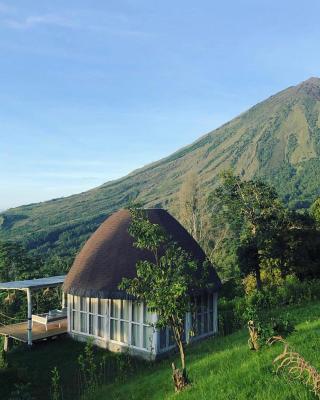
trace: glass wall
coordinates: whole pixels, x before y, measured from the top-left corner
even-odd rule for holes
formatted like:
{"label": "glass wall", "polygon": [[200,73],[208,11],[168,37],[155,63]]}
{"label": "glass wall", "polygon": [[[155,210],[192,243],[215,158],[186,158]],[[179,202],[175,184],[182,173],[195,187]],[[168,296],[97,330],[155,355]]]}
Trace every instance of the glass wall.
{"label": "glass wall", "polygon": [[143,303],[139,303],[132,301],[116,299],[105,299],[89,298],[74,296],[70,296],[71,300],[69,303],[71,307],[70,318],[71,316],[70,326],[72,332],[86,334],[86,335],[104,339],[150,351],[154,348],[154,329],[151,325],[154,321],[154,317]]}
{"label": "glass wall", "polygon": [[214,304],[214,294],[205,294],[200,296],[195,296],[193,299],[193,309],[192,328],[195,337],[198,336],[203,336],[214,332],[214,311],[215,313]]}
{"label": "glass wall", "polygon": [[[156,345],[158,351],[165,351],[175,346],[174,338],[170,328],[162,329],[157,336],[152,325],[155,321],[155,315],[148,310],[145,304],[132,301],[116,299],[105,299],[89,298],[74,296],[69,296],[70,316],[70,328],[72,332],[79,333],[132,347],[149,351],[155,350]],[[214,333],[216,328],[216,294],[205,294],[200,296],[196,296],[191,299],[192,305],[192,313],[186,316],[184,338],[199,337]],[[156,336],[158,337],[158,342],[154,341]]]}
{"label": "glass wall", "polygon": [[[190,339],[208,335],[215,332],[215,318],[214,314],[216,310],[214,305],[216,300],[216,295],[212,294],[205,294],[200,296],[196,296],[191,299],[191,306],[192,312],[187,315],[184,324],[184,341],[186,341],[188,336]],[[175,341],[171,330],[169,327],[161,329],[159,333],[159,338],[158,347],[160,351],[165,351],[175,346]]]}

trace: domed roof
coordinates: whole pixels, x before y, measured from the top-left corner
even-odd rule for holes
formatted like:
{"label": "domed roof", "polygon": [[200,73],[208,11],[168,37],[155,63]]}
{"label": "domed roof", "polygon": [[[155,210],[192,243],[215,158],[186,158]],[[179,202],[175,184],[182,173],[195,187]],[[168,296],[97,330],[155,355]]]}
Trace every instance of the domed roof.
{"label": "domed roof", "polygon": [[[64,292],[75,295],[87,297],[112,298],[129,298],[126,293],[118,289],[118,287],[124,277],[131,278],[136,277],[136,262],[142,259],[147,259],[152,260],[152,256],[149,251],[138,249],[133,246],[133,239],[128,232],[131,216],[129,210],[121,209],[106,219],[87,241],[77,256],[65,280],[63,288]],[[188,232],[181,226],[179,222],[166,211],[162,209],[150,209],[146,211],[148,219],[153,223],[160,225],[168,235],[199,262],[202,264],[206,258],[204,252]],[[210,268],[209,281],[212,284],[213,290],[219,290],[221,283],[213,267]]]}

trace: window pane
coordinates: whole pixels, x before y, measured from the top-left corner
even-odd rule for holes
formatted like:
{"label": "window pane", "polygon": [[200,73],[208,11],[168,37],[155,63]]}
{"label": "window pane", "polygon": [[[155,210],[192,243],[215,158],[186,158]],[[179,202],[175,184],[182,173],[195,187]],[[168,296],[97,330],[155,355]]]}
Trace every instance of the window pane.
{"label": "window pane", "polygon": [[73,296],[72,303],[72,305],[73,309],[78,310],[79,302],[79,297],[77,296]]}
{"label": "window pane", "polygon": [[207,333],[208,331],[208,313],[206,313],[208,312],[204,313],[203,318],[204,333]]}
{"label": "window pane", "polygon": [[120,300],[111,300],[111,317],[115,318],[119,318],[119,316]]}
{"label": "window pane", "polygon": [[112,319],[110,319],[110,339],[118,341],[119,339],[118,324],[118,320]]}
{"label": "window pane", "polygon": [[211,332],[213,331],[213,314],[214,313],[210,312],[208,314],[208,331]]}
{"label": "window pane", "polygon": [[83,311],[87,311],[87,298],[85,297],[81,297],[80,300],[80,310]]}
{"label": "window pane", "polygon": [[171,328],[168,328],[169,334],[169,346],[171,346],[175,344],[175,341],[173,333]]}
{"label": "window pane", "polygon": [[102,337],[104,337],[104,317],[98,317],[97,335],[97,336]]}
{"label": "window pane", "polygon": [[140,347],[140,329],[140,325],[136,324],[132,324],[131,341],[131,343],[133,346]]}
{"label": "window pane", "polygon": [[152,322],[152,314],[148,309],[147,305],[144,302],[143,307],[143,322],[146,324],[151,324]]}
{"label": "window pane", "polygon": [[79,312],[77,311],[73,311],[72,314],[72,330],[77,331],[79,330]]}
{"label": "window pane", "polygon": [[128,332],[129,324],[128,322],[120,321],[120,341],[124,343],[128,343]]}
{"label": "window pane", "polygon": [[87,314],[85,313],[80,313],[80,331],[84,333],[87,333]]}
{"label": "window pane", "polygon": [[107,300],[103,299],[97,299],[97,313],[101,315],[105,315],[107,310]]}
{"label": "window pane", "polygon": [[143,326],[143,348],[150,350],[152,349],[153,341],[153,328],[149,326]]}
{"label": "window pane", "polygon": [[209,310],[213,310],[213,296],[211,293],[209,296]]}
{"label": "window pane", "polygon": [[160,349],[163,349],[167,347],[166,340],[167,334],[167,330],[168,329],[164,328],[160,330]]}
{"label": "window pane", "polygon": [[100,314],[101,316],[102,312],[102,299],[97,299],[97,314]]}
{"label": "window pane", "polygon": [[202,297],[202,312],[206,312],[208,307],[208,298],[207,294],[204,294]]}
{"label": "window pane", "polygon": [[200,311],[201,305],[201,296],[196,296],[196,302],[198,311]]}
{"label": "window pane", "polygon": [[89,315],[89,334],[92,334],[93,336],[94,332],[95,318],[95,316],[91,314],[89,314]]}
{"label": "window pane", "polygon": [[97,299],[95,298],[89,298],[89,312],[94,313],[96,313],[96,309]]}
{"label": "window pane", "polygon": [[199,335],[203,334],[202,333],[202,316],[201,314],[197,314],[197,330],[196,334]]}
{"label": "window pane", "polygon": [[128,320],[129,320],[129,302],[126,300],[122,300],[121,303],[121,319]]}
{"label": "window pane", "polygon": [[141,303],[133,302],[132,303],[132,320],[135,322],[141,322]]}

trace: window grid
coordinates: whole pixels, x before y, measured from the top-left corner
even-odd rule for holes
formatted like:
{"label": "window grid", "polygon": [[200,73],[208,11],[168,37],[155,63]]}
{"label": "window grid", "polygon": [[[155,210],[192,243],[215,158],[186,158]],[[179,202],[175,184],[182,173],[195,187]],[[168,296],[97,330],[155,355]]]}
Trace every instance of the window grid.
{"label": "window grid", "polygon": [[195,327],[195,336],[204,336],[208,334],[213,332],[213,315],[214,311],[213,304],[213,294],[205,294],[201,296],[196,296],[194,302],[196,311],[193,317],[193,324]]}
{"label": "window grid", "polygon": [[[98,338],[103,338],[118,343],[149,351],[153,349],[154,329],[152,325],[154,315],[148,311],[144,304],[126,300],[119,300],[88,298],[76,296],[70,296],[71,314],[71,331],[86,334]],[[205,336],[214,331],[214,305],[213,303],[214,297],[211,293],[203,296],[198,296],[193,299],[195,306],[195,311],[192,318],[196,337]],[[168,327],[159,333],[159,342],[157,346],[160,351],[174,347],[174,340]]]}

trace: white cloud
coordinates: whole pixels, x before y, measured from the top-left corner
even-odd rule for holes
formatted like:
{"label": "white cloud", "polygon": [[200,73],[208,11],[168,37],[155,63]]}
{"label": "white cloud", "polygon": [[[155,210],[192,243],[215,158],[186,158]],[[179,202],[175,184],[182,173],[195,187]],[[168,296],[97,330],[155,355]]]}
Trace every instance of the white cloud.
{"label": "white cloud", "polygon": [[29,16],[23,19],[7,19],[3,22],[9,27],[15,29],[29,29],[40,25],[49,26],[57,26],[71,28],[76,26],[74,22],[67,18],[52,14],[44,14],[46,15],[41,15]]}
{"label": "white cloud", "polygon": [[[141,38],[149,38],[154,36],[153,33],[140,30],[131,27],[129,18],[124,15],[115,15],[109,13],[100,18],[96,15],[90,17],[95,21],[93,24],[89,22],[90,18],[86,18],[82,15],[68,14],[61,15],[55,14],[48,14],[30,15],[22,17],[18,17],[16,11],[11,16],[4,19],[0,22],[8,28],[18,30],[28,30],[42,26],[50,27],[57,27],[77,29],[90,31],[94,33],[99,33],[103,32],[115,36],[126,38],[138,39]],[[15,10],[9,8],[0,2],[0,15],[2,11],[5,14],[10,13]],[[95,22],[98,18],[101,22]]]}

